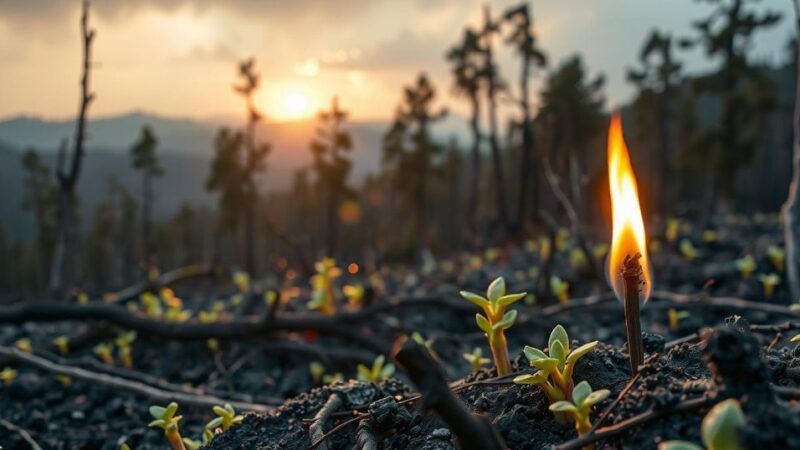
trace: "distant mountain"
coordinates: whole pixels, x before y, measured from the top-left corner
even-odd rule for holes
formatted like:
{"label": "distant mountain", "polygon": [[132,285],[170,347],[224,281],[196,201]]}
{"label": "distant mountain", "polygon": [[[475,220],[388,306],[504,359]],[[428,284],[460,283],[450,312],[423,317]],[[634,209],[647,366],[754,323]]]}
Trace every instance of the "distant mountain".
{"label": "distant mountain", "polygon": [[[108,177],[113,176],[138,196],[140,185],[138,174],[131,169],[128,149],[137,138],[144,123],[151,126],[159,140],[159,154],[166,173],[156,181],[158,198],[154,213],[158,217],[169,217],[183,201],[210,205],[216,200],[204,188],[213,151],[214,138],[219,129],[231,124],[223,120],[206,121],[163,117],[148,113],[136,112],[123,115],[90,120],[87,126],[88,136],[85,164],[78,188],[84,215],[84,224],[88,223],[93,207],[107,196]],[[18,237],[30,236],[31,218],[18,207],[22,197],[21,153],[31,146],[40,151],[51,168],[55,165],[57,148],[62,139],[73,139],[74,120],[55,121],[22,116],[0,121],[0,188],[4,194],[0,198],[0,220]],[[272,143],[272,151],[267,160],[267,173],[261,180],[261,190],[282,189],[290,185],[294,171],[310,163],[309,141],[314,134],[316,124],[311,120],[283,123],[266,123],[259,127],[259,137]],[[380,168],[382,136],[388,124],[380,122],[357,122],[346,124],[354,141],[352,181],[359,183],[367,173],[377,172]],[[461,132],[461,118],[452,117],[438,128],[440,137]]]}

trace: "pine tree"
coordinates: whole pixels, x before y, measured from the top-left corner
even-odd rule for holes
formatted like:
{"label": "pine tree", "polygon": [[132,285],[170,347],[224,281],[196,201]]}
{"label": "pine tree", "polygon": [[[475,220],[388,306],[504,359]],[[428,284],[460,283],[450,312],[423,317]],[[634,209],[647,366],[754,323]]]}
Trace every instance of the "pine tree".
{"label": "pine tree", "polygon": [[142,173],[142,254],[145,260],[150,264],[152,255],[154,251],[154,244],[151,234],[151,217],[154,198],[152,186],[152,181],[154,177],[162,176],[165,172],[159,164],[158,158],[156,152],[158,141],[150,127],[146,125],[142,127],[139,138],[130,149],[133,167]]}

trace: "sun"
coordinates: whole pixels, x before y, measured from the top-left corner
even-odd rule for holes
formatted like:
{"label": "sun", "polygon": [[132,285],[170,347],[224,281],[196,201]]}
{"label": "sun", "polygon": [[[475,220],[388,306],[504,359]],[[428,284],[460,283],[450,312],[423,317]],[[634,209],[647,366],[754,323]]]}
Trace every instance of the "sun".
{"label": "sun", "polygon": [[301,118],[307,116],[309,113],[310,107],[310,103],[309,99],[304,93],[296,92],[290,92],[284,95],[283,102],[284,115],[289,118]]}

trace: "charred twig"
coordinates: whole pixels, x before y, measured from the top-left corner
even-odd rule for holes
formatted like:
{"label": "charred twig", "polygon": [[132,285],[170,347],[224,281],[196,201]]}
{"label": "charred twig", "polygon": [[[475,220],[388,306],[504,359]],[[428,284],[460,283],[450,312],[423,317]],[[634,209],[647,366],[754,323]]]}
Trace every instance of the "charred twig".
{"label": "charred twig", "polygon": [[[788,321],[778,324],[756,324],[750,325],[750,331],[757,333],[774,333],[779,334],[782,332],[788,331],[796,329],[800,329],[800,322],[792,321]],[[698,333],[692,333],[688,335],[665,343],[665,348],[669,348],[673,346],[695,341],[700,338]]]}
{"label": "charred twig", "polygon": [[639,262],[641,254],[637,252],[634,256],[626,255],[623,264],[622,276],[624,280],[624,311],[631,371],[631,376],[634,377],[638,374],[639,366],[643,363],[644,355],[641,331],[640,304],[640,289],[643,282],[642,277],[643,270]]}
{"label": "charred twig", "polygon": [[[641,377],[641,373],[637,372],[629,381],[612,403],[598,418],[591,427],[590,432],[593,432],[599,428],[605,420],[621,401],[626,396]],[[656,357],[655,353],[646,359],[645,364]]]}
{"label": "charred twig", "polygon": [[156,291],[161,288],[183,281],[199,278],[214,277],[218,275],[221,271],[220,267],[216,264],[195,264],[172,270],[161,275],[154,280],[146,280],[133,285],[121,290],[116,293],[114,302],[119,303],[129,301],[135,299],[144,292],[149,291]]}
{"label": "charred twig", "polygon": [[440,365],[433,359],[424,347],[409,339],[402,346],[394,357],[421,392],[423,397],[423,406],[434,410],[446,423],[458,438],[461,448],[468,450],[500,450],[506,448],[500,437],[488,421],[471,413],[466,407],[451,391],[446,381]]}
{"label": "charred twig", "polygon": [[378,450],[377,442],[371,425],[369,421],[370,420],[362,419],[359,423],[357,431],[356,440],[357,450]]}
{"label": "charred twig", "polygon": [[38,444],[32,437],[29,432],[22,428],[17,426],[10,422],[4,419],[0,419],[0,424],[5,428],[11,432],[17,433],[22,439],[26,441],[32,450],[43,450]]}
{"label": "charred twig", "polygon": [[326,435],[324,431],[325,426],[332,413],[333,413],[342,406],[343,402],[342,398],[339,393],[333,392],[324,405],[315,416],[313,424],[311,425],[309,429],[311,444],[310,448],[319,448],[323,450],[329,449],[325,443]]}
{"label": "charred twig", "polygon": [[123,390],[147,397],[155,401],[164,403],[175,401],[183,404],[201,407],[211,407],[229,403],[235,408],[246,411],[267,412],[272,410],[270,406],[243,402],[231,401],[208,395],[201,395],[178,392],[167,391],[142,383],[106,374],[92,372],[82,368],[58,364],[41,357],[10,347],[0,346],[0,355],[6,356],[22,363],[27,364],[45,371],[61,375],[65,375],[75,379],[83,380],[115,389]]}

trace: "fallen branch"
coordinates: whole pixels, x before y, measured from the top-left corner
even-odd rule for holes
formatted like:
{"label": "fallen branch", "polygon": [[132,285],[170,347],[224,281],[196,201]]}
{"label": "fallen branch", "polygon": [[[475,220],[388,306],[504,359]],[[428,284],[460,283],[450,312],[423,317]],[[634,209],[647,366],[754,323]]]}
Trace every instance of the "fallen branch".
{"label": "fallen branch", "polygon": [[324,428],[328,420],[333,413],[342,406],[343,401],[339,393],[333,392],[324,405],[315,416],[312,424],[309,429],[311,448],[319,448],[322,450],[327,450],[328,446],[324,442],[326,438]]}
{"label": "fallen branch", "polygon": [[433,409],[445,422],[457,437],[461,448],[465,450],[499,450],[507,448],[501,438],[488,420],[472,414],[466,406],[452,393],[446,381],[440,365],[434,361],[425,347],[409,339],[402,346],[394,357],[415,384],[419,388],[423,398],[423,406],[427,409]]}
{"label": "fallen branch", "polygon": [[43,450],[38,444],[26,430],[22,428],[17,426],[10,422],[4,419],[0,419],[0,424],[5,428],[11,432],[17,433],[22,439],[26,441],[32,450]]}
{"label": "fallen branch", "polygon": [[185,405],[208,408],[229,403],[238,410],[258,412],[270,412],[272,408],[265,405],[227,400],[213,396],[193,394],[163,390],[146,384],[106,374],[92,372],[82,368],[58,364],[41,357],[21,351],[15,348],[0,346],[0,354],[14,360],[54,374],[63,375],[76,379],[83,380],[115,389],[123,390],[149,398],[158,403],[166,403],[175,401]]}

